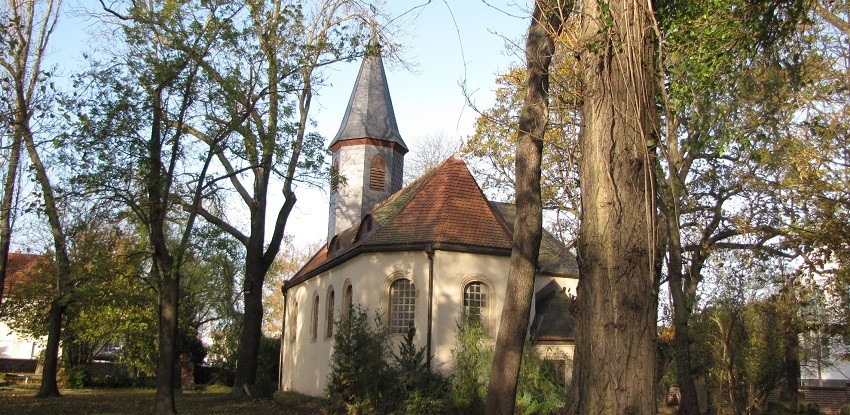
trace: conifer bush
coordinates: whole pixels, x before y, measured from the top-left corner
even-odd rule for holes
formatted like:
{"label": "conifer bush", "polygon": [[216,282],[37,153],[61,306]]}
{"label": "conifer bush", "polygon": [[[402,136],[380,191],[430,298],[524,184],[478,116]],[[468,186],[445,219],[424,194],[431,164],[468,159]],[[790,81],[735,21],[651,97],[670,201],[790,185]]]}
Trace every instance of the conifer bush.
{"label": "conifer bush", "polygon": [[381,323],[370,324],[367,311],[357,305],[351,311],[348,317],[337,321],[337,329],[334,334],[334,349],[331,360],[331,372],[326,383],[326,393],[328,398],[329,410],[335,413],[362,413],[385,412],[386,398],[389,391],[387,386],[392,384],[389,368],[387,363],[388,335]]}

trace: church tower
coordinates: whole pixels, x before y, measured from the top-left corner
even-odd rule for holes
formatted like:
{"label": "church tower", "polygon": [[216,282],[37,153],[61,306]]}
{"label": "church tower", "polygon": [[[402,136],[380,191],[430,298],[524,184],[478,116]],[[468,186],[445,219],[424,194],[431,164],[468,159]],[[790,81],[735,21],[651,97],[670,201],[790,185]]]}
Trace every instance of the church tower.
{"label": "church tower", "polygon": [[[400,136],[392,104],[382,58],[379,52],[365,55],[356,80],[340,129],[330,145],[332,156],[332,176],[328,232],[328,242],[335,235],[357,224],[378,203],[402,188],[404,154],[408,152],[408,148]],[[369,49],[381,50],[377,47]]]}

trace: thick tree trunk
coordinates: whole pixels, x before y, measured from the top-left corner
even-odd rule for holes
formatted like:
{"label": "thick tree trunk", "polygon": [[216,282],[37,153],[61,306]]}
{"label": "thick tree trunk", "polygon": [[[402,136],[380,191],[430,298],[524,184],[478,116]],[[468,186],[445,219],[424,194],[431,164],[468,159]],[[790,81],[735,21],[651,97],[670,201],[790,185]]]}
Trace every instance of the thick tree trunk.
{"label": "thick tree trunk", "polygon": [[176,371],[179,294],[179,279],[178,274],[168,259],[161,258],[157,261],[161,279],[160,294],[160,312],[159,321],[157,373],[155,403],[154,414],[172,414],[177,412],[174,397]]}
{"label": "thick tree trunk", "polygon": [[486,400],[486,414],[514,414],[516,390],[524,344],[527,332],[540,244],[542,235],[541,168],[543,137],[548,119],[548,98],[549,78],[548,69],[555,51],[554,38],[562,25],[560,1],[537,0],[528,32],[526,51],[527,68],[526,89],[527,93],[519,121],[519,134],[516,150],[516,219],[514,230],[510,272],[493,359]]}
{"label": "thick tree trunk", "polygon": [[148,159],[145,167],[148,173],[145,182],[149,198],[148,227],[150,245],[153,249],[154,270],[159,273],[160,289],[158,348],[156,387],[154,414],[176,414],[174,395],[177,355],[177,334],[179,299],[179,270],[167,246],[166,225],[166,201],[170,184],[163,171],[162,156],[163,145],[162,126],[164,116],[162,106],[162,87],[152,91],[152,124],[148,149]]}
{"label": "thick tree trunk", "polygon": [[657,288],[654,277],[656,238],[655,218],[654,157],[650,148],[655,127],[654,104],[653,42],[647,2],[618,1],[608,3],[586,2],[582,4],[582,36],[588,46],[580,54],[583,86],[582,125],[580,140],[580,174],[582,198],[582,216],[578,241],[579,282],[576,303],[576,343],[573,380],[568,414],[652,414],[656,412],[655,391]]}
{"label": "thick tree trunk", "polygon": [[58,367],[60,342],[62,330],[62,320],[65,308],[60,298],[52,300],[49,312],[48,323],[48,336],[45,351],[42,379],[37,395],[38,398],[52,397],[56,397],[60,396],[57,380]]}
{"label": "thick tree trunk", "polygon": [[17,175],[22,145],[19,135],[15,134],[11,143],[9,162],[4,180],[3,188],[2,203],[0,203],[0,304],[2,304],[4,289],[4,283],[8,266],[8,259],[11,241],[11,224],[13,200],[15,196],[15,190],[17,179]]}
{"label": "thick tree trunk", "polygon": [[251,392],[247,390],[250,385],[255,384],[257,376],[259,346],[262,334],[261,328],[263,311],[262,300],[262,286],[265,273],[261,271],[260,264],[256,261],[248,260],[246,264],[246,280],[243,294],[244,306],[243,325],[239,344],[237,365],[233,389],[231,395],[239,397]]}

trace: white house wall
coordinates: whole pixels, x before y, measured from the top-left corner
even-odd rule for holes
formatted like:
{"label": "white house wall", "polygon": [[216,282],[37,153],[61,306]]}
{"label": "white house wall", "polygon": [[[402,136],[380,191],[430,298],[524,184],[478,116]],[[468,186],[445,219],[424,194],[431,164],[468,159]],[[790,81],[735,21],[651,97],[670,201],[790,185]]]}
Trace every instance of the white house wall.
{"label": "white house wall", "polygon": [[0,358],[21,359],[36,359],[40,353],[44,348],[44,343],[43,339],[40,341],[24,336],[19,333],[14,331],[4,323],[0,321]]}
{"label": "white house wall", "polygon": [[[418,347],[425,347],[427,340],[429,269],[429,256],[423,251],[403,252],[375,253],[363,254],[288,290],[287,307],[281,364],[281,388],[315,396],[323,395],[329,371],[333,339],[325,336],[326,302],[330,285],[335,291],[334,319],[338,319],[342,308],[343,288],[347,281],[351,281],[353,302],[369,309],[370,313],[377,311],[385,313],[388,308],[389,286],[398,277],[410,278],[416,286],[415,321]],[[433,259],[432,336],[432,369],[447,373],[453,368],[452,353],[456,342],[457,324],[462,317],[463,291],[466,284],[475,281],[483,282],[488,290],[488,306],[484,316],[493,339],[498,328],[498,320],[502,309],[510,262],[510,257],[445,251],[435,251]],[[319,294],[319,326],[317,340],[311,340],[310,325],[313,297],[315,293]],[[537,349],[549,355],[572,355],[572,346],[560,345]],[[575,292],[576,279],[559,278],[559,285]],[[535,291],[550,281],[552,277],[539,277],[535,285]],[[297,321],[292,325],[292,309],[297,301],[298,311]],[[296,340],[292,341],[290,331],[295,326]]]}

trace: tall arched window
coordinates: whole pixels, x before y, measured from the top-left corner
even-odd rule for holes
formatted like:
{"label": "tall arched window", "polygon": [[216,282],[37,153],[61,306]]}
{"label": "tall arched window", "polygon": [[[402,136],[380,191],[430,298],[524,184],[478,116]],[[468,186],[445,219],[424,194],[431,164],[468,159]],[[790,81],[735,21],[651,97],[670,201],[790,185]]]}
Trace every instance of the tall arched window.
{"label": "tall arched window", "polygon": [[332,286],[329,290],[326,302],[326,330],[325,337],[333,337],[334,310],[334,304],[335,298]]}
{"label": "tall arched window", "polygon": [[295,342],[297,338],[297,329],[298,307],[298,303],[299,302],[295,301],[291,310],[289,318],[289,324],[287,328],[290,342]]}
{"label": "tall arched window", "polygon": [[486,322],[486,318],[488,314],[488,298],[487,287],[482,281],[473,281],[464,286],[464,294],[463,301],[465,317],[470,318],[480,318],[482,322]]}
{"label": "tall arched window", "polygon": [[353,289],[351,283],[347,280],[344,289],[343,293],[342,310],[342,316],[344,320],[347,320],[350,316],[353,305]]}
{"label": "tall arched window", "polygon": [[315,294],[313,303],[311,321],[311,340],[317,340],[318,326],[319,304],[319,295]]}
{"label": "tall arched window", "polygon": [[371,190],[383,192],[386,188],[386,169],[384,161],[381,155],[377,155],[371,160],[369,187]]}
{"label": "tall arched window", "polygon": [[415,307],[415,286],[413,282],[407,279],[397,279],[391,284],[390,291],[390,312],[389,329],[390,333],[406,333],[410,326],[414,325]]}

